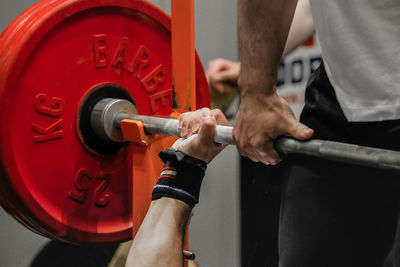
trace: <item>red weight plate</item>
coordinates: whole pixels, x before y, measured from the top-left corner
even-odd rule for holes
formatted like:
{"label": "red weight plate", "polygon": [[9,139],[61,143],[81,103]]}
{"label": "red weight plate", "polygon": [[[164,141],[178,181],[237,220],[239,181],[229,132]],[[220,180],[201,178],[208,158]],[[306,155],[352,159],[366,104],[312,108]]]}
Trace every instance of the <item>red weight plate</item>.
{"label": "red weight plate", "polygon": [[[13,194],[13,189],[9,189],[8,184],[0,184],[2,190],[0,190],[0,202],[4,209],[13,217],[26,227],[31,230],[37,233],[50,237],[50,235],[34,221],[28,216],[29,212],[22,210],[21,202],[15,194]],[[13,39],[14,35],[21,34],[21,30],[25,29],[25,25],[30,23],[32,21],[28,19],[37,14],[45,7],[44,2],[40,2],[25,11],[12,22],[2,33],[0,37],[0,59],[5,57],[3,53],[8,53],[12,44]],[[6,194],[2,194],[2,192],[6,192]]]}
{"label": "red weight plate", "polygon": [[[125,88],[135,101],[140,115],[168,115],[173,109],[173,95],[169,17],[159,9],[145,1],[107,0],[63,0],[59,1],[40,1],[38,10],[23,13],[1,36],[0,45],[0,131],[1,181],[2,187],[0,192],[1,200],[19,220],[46,235],[67,241],[83,243],[123,241],[130,238],[132,222],[130,189],[132,174],[129,149],[122,149],[119,153],[107,156],[96,155],[83,146],[77,128],[77,113],[83,100],[99,86],[113,84],[115,88]],[[197,104],[199,108],[210,105],[207,83],[200,61],[197,57]],[[11,198],[14,204],[7,203]]]}

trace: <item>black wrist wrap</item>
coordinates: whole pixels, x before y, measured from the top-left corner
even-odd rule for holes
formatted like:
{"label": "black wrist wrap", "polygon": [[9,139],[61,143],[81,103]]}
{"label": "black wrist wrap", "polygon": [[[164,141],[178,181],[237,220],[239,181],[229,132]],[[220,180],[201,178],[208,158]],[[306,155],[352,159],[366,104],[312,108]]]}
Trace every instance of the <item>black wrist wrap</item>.
{"label": "black wrist wrap", "polygon": [[159,153],[159,156],[165,164],[163,168],[160,176],[156,185],[153,187],[152,200],[155,200],[164,197],[174,198],[182,201],[186,203],[192,208],[198,203],[201,184],[206,171],[207,164],[203,161],[171,148],[170,148]]}

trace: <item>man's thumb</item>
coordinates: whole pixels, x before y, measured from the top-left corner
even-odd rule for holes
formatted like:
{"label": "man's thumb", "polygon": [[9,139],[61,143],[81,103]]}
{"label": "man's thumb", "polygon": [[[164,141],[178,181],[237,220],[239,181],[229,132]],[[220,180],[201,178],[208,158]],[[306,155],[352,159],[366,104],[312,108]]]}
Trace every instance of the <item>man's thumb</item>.
{"label": "man's thumb", "polygon": [[211,112],[207,110],[208,111],[203,111],[201,115],[201,121],[198,138],[200,142],[204,144],[212,142],[214,137],[216,124],[216,119],[211,116]]}
{"label": "man's thumb", "polygon": [[314,132],[315,131],[305,125],[295,120],[293,120],[288,132],[289,135],[296,139],[301,140],[305,140],[309,139],[313,136]]}

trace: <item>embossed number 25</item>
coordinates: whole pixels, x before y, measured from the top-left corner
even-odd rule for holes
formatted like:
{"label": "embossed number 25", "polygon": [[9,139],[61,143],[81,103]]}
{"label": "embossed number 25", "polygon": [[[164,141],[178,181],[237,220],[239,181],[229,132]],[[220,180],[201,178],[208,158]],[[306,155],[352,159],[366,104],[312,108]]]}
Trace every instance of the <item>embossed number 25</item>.
{"label": "embossed number 25", "polygon": [[94,198],[94,204],[96,207],[103,208],[109,204],[110,194],[106,192],[106,191],[110,184],[110,177],[107,175],[90,175],[88,171],[84,169],[82,169],[76,174],[75,189],[69,193],[69,198],[75,201],[80,204],[83,204],[91,191],[93,190]]}

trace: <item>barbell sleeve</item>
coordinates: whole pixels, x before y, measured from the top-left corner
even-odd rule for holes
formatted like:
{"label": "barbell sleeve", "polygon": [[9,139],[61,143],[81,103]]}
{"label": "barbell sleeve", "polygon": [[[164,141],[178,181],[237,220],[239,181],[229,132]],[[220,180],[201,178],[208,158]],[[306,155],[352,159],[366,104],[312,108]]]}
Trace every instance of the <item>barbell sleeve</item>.
{"label": "barbell sleeve", "polygon": [[[339,162],[375,167],[383,169],[400,170],[400,152],[396,151],[355,145],[351,144],[313,139],[314,140],[301,141],[288,137],[280,137],[275,140],[275,147],[278,152],[283,155],[293,154],[311,156]],[[103,130],[112,128],[113,132],[120,129],[121,121],[126,119],[142,121],[145,132],[149,134],[157,134],[180,137],[179,121],[175,119],[146,116],[134,114],[130,113],[126,107],[133,104],[125,100],[111,99],[103,99],[95,107],[93,111],[91,120],[92,126],[96,133],[103,132],[99,136],[107,135],[110,140],[117,141],[118,138],[113,138],[112,133]],[[232,135],[232,131],[233,127],[217,125],[214,140],[217,143],[235,145]]]}

